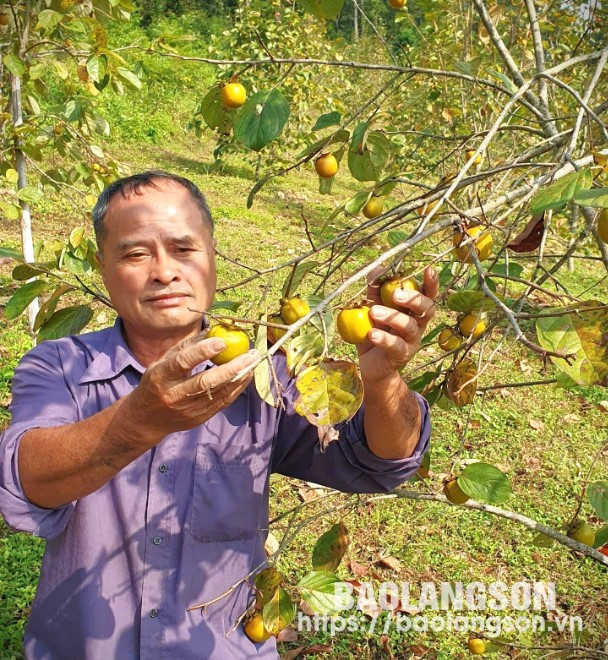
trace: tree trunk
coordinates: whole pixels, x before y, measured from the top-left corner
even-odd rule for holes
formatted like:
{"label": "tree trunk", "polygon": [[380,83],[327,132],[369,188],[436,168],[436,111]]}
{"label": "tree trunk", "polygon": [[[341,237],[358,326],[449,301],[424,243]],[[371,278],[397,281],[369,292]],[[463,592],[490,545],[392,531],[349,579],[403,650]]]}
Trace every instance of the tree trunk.
{"label": "tree trunk", "polygon": [[[23,254],[26,262],[35,262],[32,236],[31,217],[29,205],[26,201],[20,200],[20,205],[22,209],[21,220],[21,233]],[[16,128],[23,123],[23,119],[21,99],[21,77],[11,75],[11,96],[10,100],[12,113],[13,123]],[[16,164],[18,175],[18,190],[25,188],[27,184],[26,159],[18,141],[15,150],[16,160]],[[37,297],[28,307],[28,320],[30,333],[34,336],[34,322],[39,310],[39,305]]]}

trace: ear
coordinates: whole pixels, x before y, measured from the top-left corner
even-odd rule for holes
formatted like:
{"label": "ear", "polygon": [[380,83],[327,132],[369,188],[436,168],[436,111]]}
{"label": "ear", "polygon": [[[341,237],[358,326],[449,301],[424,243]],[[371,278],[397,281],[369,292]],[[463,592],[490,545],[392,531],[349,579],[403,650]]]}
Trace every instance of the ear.
{"label": "ear", "polygon": [[103,254],[100,250],[95,253],[95,261],[100,272],[101,276],[105,284],[105,264]]}

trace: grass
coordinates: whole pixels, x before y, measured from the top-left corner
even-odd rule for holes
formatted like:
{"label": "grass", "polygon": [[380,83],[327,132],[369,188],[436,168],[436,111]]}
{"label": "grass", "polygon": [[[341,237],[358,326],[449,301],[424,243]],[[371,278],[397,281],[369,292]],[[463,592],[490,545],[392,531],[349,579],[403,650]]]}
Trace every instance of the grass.
{"label": "grass", "polygon": [[[438,504],[424,504],[402,499],[360,504],[357,499],[338,494],[325,514],[319,504],[308,505],[302,515],[319,515],[278,560],[278,567],[292,585],[310,568],[311,550],[321,531],[341,519],[349,529],[351,544],[338,573],[342,578],[353,578],[355,569],[361,580],[422,582],[502,580],[509,584],[522,580],[555,581],[559,611],[584,617],[583,645],[598,648],[607,637],[608,575],[599,565],[557,546],[544,549],[531,544],[532,535],[516,524],[492,516]],[[128,98],[108,100],[106,110],[117,118],[115,134],[102,146],[134,171],[158,166],[194,179],[206,193],[216,221],[218,249],[233,260],[264,269],[308,248],[302,218],[306,218],[317,241],[351,222],[343,217],[320,231],[336,200],[343,200],[357,191],[349,177],[339,178],[332,196],[320,196],[310,167],[264,186],[250,210],[244,203],[255,178],[255,161],[233,153],[217,164],[212,155],[214,144],[209,133],[200,143],[180,127],[198,98],[190,90],[195,82],[203,88],[210,71],[183,67],[175,80],[170,79],[173,68],[162,63],[152,75],[153,82],[137,110]],[[476,398],[471,409],[433,410],[432,474],[429,482],[411,487],[439,491],[443,477],[465,460],[476,459],[496,464],[509,475],[515,492],[507,507],[558,528],[571,517],[593,461],[606,442],[605,414],[597,405],[608,397],[604,388],[588,387],[565,390],[553,385],[490,391]],[[0,658],[20,658],[23,630],[38,578],[43,541],[0,528]],[[390,658],[389,650],[397,657],[465,658],[466,633],[399,632],[391,627],[385,640],[378,632],[343,632],[335,635],[304,633],[298,642],[281,645],[284,651],[303,645],[328,644],[332,650],[314,657],[351,658]],[[507,351],[507,340],[480,378],[480,386],[553,378],[555,371],[518,345]],[[9,423],[10,377],[19,358],[31,345],[23,320],[11,323],[0,315],[0,426]],[[66,201],[55,197],[34,210],[34,230],[36,237],[65,239],[76,222]],[[298,483],[276,476],[272,477],[272,516],[301,504]],[[593,285],[602,276],[599,267],[576,261],[574,272],[559,275],[574,295]],[[336,276],[336,282],[353,272],[360,260],[373,258],[387,243],[381,237],[355,254]],[[574,642],[568,634],[508,635],[511,643],[545,645]],[[218,265],[220,287],[240,280],[248,271],[221,258]],[[260,290],[255,283],[217,296],[253,304],[259,301]],[[0,305],[5,304],[15,287],[10,277],[11,264],[0,265]],[[14,224],[0,219],[0,244],[18,246],[19,234]],[[542,657],[543,651],[499,649],[496,657]],[[605,450],[595,464],[594,479],[606,478],[608,461]],[[286,270],[274,276],[269,296],[275,304]],[[483,350],[486,358],[502,338],[502,330],[496,329]],[[423,352],[405,373],[413,374],[416,365],[437,354],[433,346]],[[598,528],[601,523],[585,503],[580,514]],[[389,569],[377,562],[383,556],[398,558],[399,568]],[[443,309],[437,319],[453,322],[453,315]],[[282,529],[278,523],[272,532],[279,537]],[[525,328],[535,338],[531,324]]]}

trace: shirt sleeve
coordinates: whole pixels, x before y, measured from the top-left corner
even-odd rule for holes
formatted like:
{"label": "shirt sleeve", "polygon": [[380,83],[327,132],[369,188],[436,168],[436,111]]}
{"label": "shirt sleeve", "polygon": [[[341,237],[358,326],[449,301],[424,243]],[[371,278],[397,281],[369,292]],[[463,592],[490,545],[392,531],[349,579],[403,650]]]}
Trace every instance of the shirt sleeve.
{"label": "shirt sleeve", "polygon": [[78,421],[78,409],[65,377],[56,342],[46,340],[26,354],[16,368],[12,383],[11,424],[0,436],[0,511],[9,527],[48,539],[56,537],[65,529],[75,505],[71,503],[54,509],[47,509],[36,506],[27,499],[22,488],[19,474],[18,459],[19,446],[22,436],[31,429],[61,426]]}
{"label": "shirt sleeve", "polygon": [[403,459],[385,459],[374,455],[368,447],[364,429],[364,410],[363,405],[350,421],[337,426],[339,439],[331,442],[323,453],[320,446],[317,427],[313,426],[303,417],[296,413],[293,406],[298,394],[294,379],[287,379],[283,398],[286,408],[279,417],[272,464],[273,472],[305,480],[346,492],[372,493],[379,492],[389,492],[414,475],[429,447],[431,428],[428,402],[420,395],[415,393],[421,412],[421,429],[418,444],[410,457]]}

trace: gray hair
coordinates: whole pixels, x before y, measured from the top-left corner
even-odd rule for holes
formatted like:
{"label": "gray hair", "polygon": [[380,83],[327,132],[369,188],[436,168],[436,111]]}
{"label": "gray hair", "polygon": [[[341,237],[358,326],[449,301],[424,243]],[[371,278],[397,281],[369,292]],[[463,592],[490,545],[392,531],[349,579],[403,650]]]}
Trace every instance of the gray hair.
{"label": "gray hair", "polygon": [[160,190],[159,181],[169,181],[187,190],[199,208],[204,219],[208,224],[213,234],[213,220],[205,196],[193,182],[186,178],[160,170],[150,170],[145,172],[116,180],[106,187],[100,194],[92,211],[93,226],[97,245],[101,250],[101,243],[105,235],[104,219],[107,212],[108,205],[115,195],[120,194],[125,198],[133,194],[142,195],[142,189],[152,187]]}

